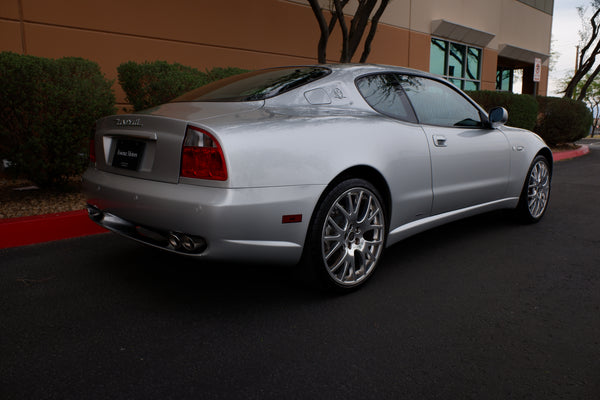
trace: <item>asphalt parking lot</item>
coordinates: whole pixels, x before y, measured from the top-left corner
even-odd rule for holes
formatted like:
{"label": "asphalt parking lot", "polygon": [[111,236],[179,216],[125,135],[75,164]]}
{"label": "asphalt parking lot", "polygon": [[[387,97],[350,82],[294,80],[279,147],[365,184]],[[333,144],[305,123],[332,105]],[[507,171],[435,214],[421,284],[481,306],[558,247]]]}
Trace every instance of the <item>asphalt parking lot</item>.
{"label": "asphalt parking lot", "polygon": [[600,399],[600,148],[592,146],[590,155],[556,164],[550,206],[545,218],[539,225],[519,226],[504,212],[491,213],[450,224],[406,240],[388,249],[385,260],[367,286],[351,295],[331,296],[309,290],[295,279],[295,270],[274,266],[207,264],[153,250],[109,233],[0,251],[0,399],[188,398],[193,399],[343,399]]}

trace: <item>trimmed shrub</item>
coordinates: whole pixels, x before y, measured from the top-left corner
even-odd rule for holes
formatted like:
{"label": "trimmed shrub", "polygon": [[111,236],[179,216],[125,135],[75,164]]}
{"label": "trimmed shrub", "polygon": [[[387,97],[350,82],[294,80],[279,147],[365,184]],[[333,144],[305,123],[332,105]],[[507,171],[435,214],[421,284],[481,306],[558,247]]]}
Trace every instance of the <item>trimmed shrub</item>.
{"label": "trimmed shrub", "polygon": [[237,68],[222,68],[218,67],[206,72],[176,63],[170,64],[164,61],[137,63],[131,61],[120,65],[117,69],[119,82],[126,94],[126,100],[133,105],[135,111],[139,111],[166,103],[182,94],[216,80],[248,71]]}
{"label": "trimmed shrub", "polygon": [[538,104],[535,98],[530,95],[524,95],[507,92],[485,91],[471,91],[467,94],[487,111],[494,107],[503,107],[507,109],[509,118],[507,124],[514,127],[523,128],[529,130],[533,130],[536,124],[538,112]]}
{"label": "trimmed shrub", "polygon": [[549,145],[553,145],[565,143],[572,143],[588,135],[593,121],[593,117],[591,112],[583,102],[565,98],[536,96],[539,106],[540,115],[535,130],[546,142]]}
{"label": "trimmed shrub", "polygon": [[207,75],[199,70],[179,64],[169,64],[164,61],[138,63],[131,61],[121,64],[117,69],[119,82],[126,94],[126,100],[133,106],[135,111],[139,111],[165,103],[182,94],[210,82]]}
{"label": "trimmed shrub", "polygon": [[7,172],[14,176],[28,179],[40,186],[52,186],[63,183],[70,177],[81,174],[88,164],[89,139],[92,126],[97,119],[115,112],[115,100],[111,81],[105,79],[97,63],[80,58],[67,57],[60,59],[51,59],[7,52],[1,52],[0,57],[0,110],[2,117],[0,128],[0,158],[10,162]]}
{"label": "trimmed shrub", "polygon": [[216,67],[206,72],[210,82],[216,81],[222,79],[232,76],[244,73],[249,72],[249,70],[242,69],[235,67],[228,67],[224,68],[220,67]]}

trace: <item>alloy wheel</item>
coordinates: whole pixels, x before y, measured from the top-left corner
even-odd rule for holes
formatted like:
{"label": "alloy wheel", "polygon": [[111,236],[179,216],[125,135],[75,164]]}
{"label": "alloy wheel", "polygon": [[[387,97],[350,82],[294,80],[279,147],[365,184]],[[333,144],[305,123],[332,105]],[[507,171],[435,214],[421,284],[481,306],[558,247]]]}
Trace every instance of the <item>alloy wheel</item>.
{"label": "alloy wheel", "polygon": [[344,286],[354,286],[367,278],[373,270],[383,250],[385,231],[385,222],[383,209],[376,195],[366,188],[356,187],[348,190],[341,194],[333,203],[326,216],[322,231],[321,240],[322,259],[331,278],[338,284]]}
{"label": "alloy wheel", "polygon": [[550,173],[547,165],[543,160],[539,160],[532,168],[529,176],[527,198],[528,209],[531,217],[538,219],[544,213],[548,200],[550,188]]}

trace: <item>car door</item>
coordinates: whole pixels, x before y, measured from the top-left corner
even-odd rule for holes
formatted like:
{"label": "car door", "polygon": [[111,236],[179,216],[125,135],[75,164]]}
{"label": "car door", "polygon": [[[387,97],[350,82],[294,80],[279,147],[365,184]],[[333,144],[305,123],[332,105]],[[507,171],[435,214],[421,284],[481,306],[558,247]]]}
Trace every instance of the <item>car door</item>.
{"label": "car door", "polygon": [[484,127],[479,109],[472,104],[468,99],[451,85],[437,80],[418,76],[403,75],[399,77],[401,84],[411,103],[427,137],[431,156],[433,196],[432,215],[460,209],[497,200],[504,197],[507,188],[510,163],[510,150],[508,140],[500,130]]}
{"label": "car door", "polygon": [[386,141],[380,149],[382,160],[387,160],[382,165],[382,171],[388,181],[392,203],[392,212],[390,224],[391,230],[397,227],[428,216],[431,210],[432,199],[430,153],[424,133],[404,92],[400,86],[397,77],[392,73],[381,73],[379,74],[370,74],[360,77],[356,81],[356,86],[367,103],[375,110],[390,119],[373,125],[373,129],[385,129],[389,134]]}

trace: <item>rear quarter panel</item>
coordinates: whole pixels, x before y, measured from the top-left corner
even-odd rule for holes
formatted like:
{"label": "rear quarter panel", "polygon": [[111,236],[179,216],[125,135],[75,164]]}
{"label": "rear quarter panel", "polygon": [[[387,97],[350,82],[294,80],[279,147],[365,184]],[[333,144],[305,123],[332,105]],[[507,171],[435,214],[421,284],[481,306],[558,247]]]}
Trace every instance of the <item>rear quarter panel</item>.
{"label": "rear quarter panel", "polygon": [[327,185],[343,171],[356,166],[367,166],[379,172],[386,179],[394,204],[402,204],[402,208],[392,207],[391,226],[397,226],[429,214],[431,207],[431,169],[428,146],[425,135],[419,126],[398,121],[372,113],[358,111],[353,115],[347,115],[330,109],[326,112],[315,113],[314,109],[304,111],[295,106],[294,110],[264,108],[248,114],[236,124],[230,121],[211,121],[210,129],[217,134],[225,153],[231,188],[301,185]]}

